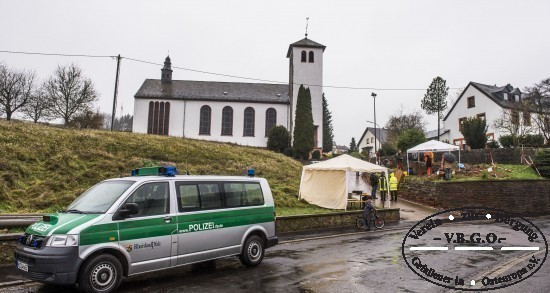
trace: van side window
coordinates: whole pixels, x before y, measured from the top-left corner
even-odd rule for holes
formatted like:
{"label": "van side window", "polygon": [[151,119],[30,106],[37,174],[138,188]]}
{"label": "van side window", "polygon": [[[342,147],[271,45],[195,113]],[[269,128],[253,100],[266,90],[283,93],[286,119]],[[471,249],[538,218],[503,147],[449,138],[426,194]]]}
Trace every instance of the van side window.
{"label": "van side window", "polygon": [[169,210],[169,188],[167,182],[156,182],[152,183],[148,183],[141,186],[126,200],[126,203],[137,203],[140,212],[132,217],[140,217],[167,214]]}
{"label": "van side window", "polygon": [[222,200],[219,185],[216,183],[192,183],[176,182],[176,188],[178,200],[178,208],[180,212],[189,211],[222,208]]}
{"label": "van side window", "polygon": [[227,207],[240,207],[245,206],[264,205],[264,199],[260,184],[258,183],[224,183],[224,187],[226,203]]}

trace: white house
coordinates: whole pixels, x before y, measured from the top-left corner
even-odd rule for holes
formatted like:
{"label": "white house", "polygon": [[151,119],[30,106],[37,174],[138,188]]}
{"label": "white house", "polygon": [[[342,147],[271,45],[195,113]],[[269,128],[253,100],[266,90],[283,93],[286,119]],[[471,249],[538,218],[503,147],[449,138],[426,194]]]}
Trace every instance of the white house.
{"label": "white house", "polygon": [[449,139],[450,143],[461,146],[463,149],[465,146],[465,141],[461,132],[462,122],[469,117],[481,117],[486,119],[488,127],[487,135],[488,141],[497,140],[501,135],[505,134],[494,128],[493,123],[501,115],[502,111],[509,111],[512,122],[527,126],[531,126],[531,113],[521,110],[522,92],[517,88],[512,87],[510,84],[503,86],[497,87],[474,82],[470,82],[466,87],[444,118],[445,128],[449,130]]}
{"label": "white house", "polygon": [[278,84],[172,80],[171,60],[167,56],[161,71],[161,79],[146,79],[135,95],[133,126],[133,132],[182,137],[262,147],[267,147],[267,136],[270,129],[277,125],[284,125],[292,135],[294,126],[296,102],[299,86],[303,85],[311,91],[312,111],[315,133],[315,148],[322,148],[322,100],[323,54],[326,47],[307,38],[307,37],[290,45],[286,54],[289,61],[289,84]]}
{"label": "white house", "polygon": [[[449,133],[450,132],[449,129],[443,128],[444,129],[439,129],[439,141],[444,142],[450,142]],[[427,141],[432,140],[438,140],[438,131],[436,128],[435,130],[427,131],[425,135]]]}
{"label": "white house", "polygon": [[[369,157],[374,157],[375,153],[375,149],[380,151],[382,144],[386,143],[387,139],[387,130],[382,128],[367,127],[358,142],[358,148],[360,152],[367,152],[369,155]],[[376,131],[376,137],[374,136]]]}

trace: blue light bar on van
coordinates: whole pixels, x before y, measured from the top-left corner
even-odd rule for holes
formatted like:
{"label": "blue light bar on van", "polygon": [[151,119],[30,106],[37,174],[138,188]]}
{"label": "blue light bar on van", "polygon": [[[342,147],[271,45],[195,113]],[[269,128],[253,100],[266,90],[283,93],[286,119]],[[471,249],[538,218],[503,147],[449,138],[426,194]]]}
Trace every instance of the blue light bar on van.
{"label": "blue light bar on van", "polygon": [[254,177],[255,173],[255,170],[253,169],[248,169],[247,173],[249,177]]}
{"label": "blue light bar on van", "polygon": [[131,172],[131,176],[174,176],[178,174],[176,167],[172,166],[157,166],[155,167],[149,167],[133,169]]}

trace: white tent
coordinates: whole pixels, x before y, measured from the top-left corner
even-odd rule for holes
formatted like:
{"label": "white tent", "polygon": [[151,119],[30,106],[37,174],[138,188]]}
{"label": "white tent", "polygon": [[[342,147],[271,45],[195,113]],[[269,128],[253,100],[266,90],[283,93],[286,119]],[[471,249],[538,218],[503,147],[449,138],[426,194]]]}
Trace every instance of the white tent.
{"label": "white tent", "polygon": [[449,144],[435,140],[431,140],[424,143],[418,145],[412,148],[407,150],[407,170],[409,170],[409,165],[408,154],[411,153],[437,152],[447,152],[459,150],[459,164],[460,162],[460,147],[455,145]]}
{"label": "white tent", "polygon": [[310,203],[321,207],[333,209],[347,209],[348,193],[348,180],[350,172],[384,172],[386,175],[386,180],[388,180],[388,169],[353,157],[348,155],[342,155],[335,158],[315,164],[304,166],[302,173],[299,198],[304,199]]}

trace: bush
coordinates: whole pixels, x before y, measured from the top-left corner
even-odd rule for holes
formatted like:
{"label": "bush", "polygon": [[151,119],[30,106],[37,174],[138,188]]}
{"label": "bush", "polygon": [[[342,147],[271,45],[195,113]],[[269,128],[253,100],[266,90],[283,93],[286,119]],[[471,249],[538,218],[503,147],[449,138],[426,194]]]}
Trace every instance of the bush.
{"label": "bush", "polygon": [[539,134],[535,135],[527,134],[519,137],[519,145],[522,145],[526,147],[539,147],[544,145],[544,139],[543,135]]}
{"label": "bush", "polygon": [[492,140],[494,141],[492,141],[488,143],[487,142],[487,147],[493,149],[500,148],[500,146],[498,142],[499,141]]}
{"label": "bush", "polygon": [[294,156],[294,153],[292,148],[290,147],[286,147],[288,148],[285,148],[283,152],[285,156],[292,157]]}
{"label": "bush", "polygon": [[274,126],[269,132],[267,146],[270,150],[281,153],[290,146],[291,137],[289,131],[283,126]]}
{"label": "bush", "polygon": [[358,152],[350,152],[349,155],[356,158],[363,160],[366,158],[361,154]]}
{"label": "bush", "polygon": [[319,150],[316,150],[312,152],[312,160],[319,160],[321,156],[321,152],[320,154]]}
{"label": "bush", "polygon": [[380,156],[390,156],[394,155],[398,151],[396,147],[391,144],[387,143],[383,143],[379,151],[380,152]]}
{"label": "bush", "polygon": [[467,118],[463,123],[461,132],[466,140],[466,144],[472,149],[481,149],[485,148],[487,142],[487,138],[486,134],[488,127],[485,119],[479,118]]}
{"label": "bush", "polygon": [[499,137],[499,141],[502,147],[507,148],[509,148],[513,146],[514,144],[514,137],[511,135],[503,135]]}
{"label": "bush", "polygon": [[546,148],[548,149],[539,149],[535,155],[533,162],[535,166],[538,170],[541,175],[545,177],[550,178],[550,149]]}

